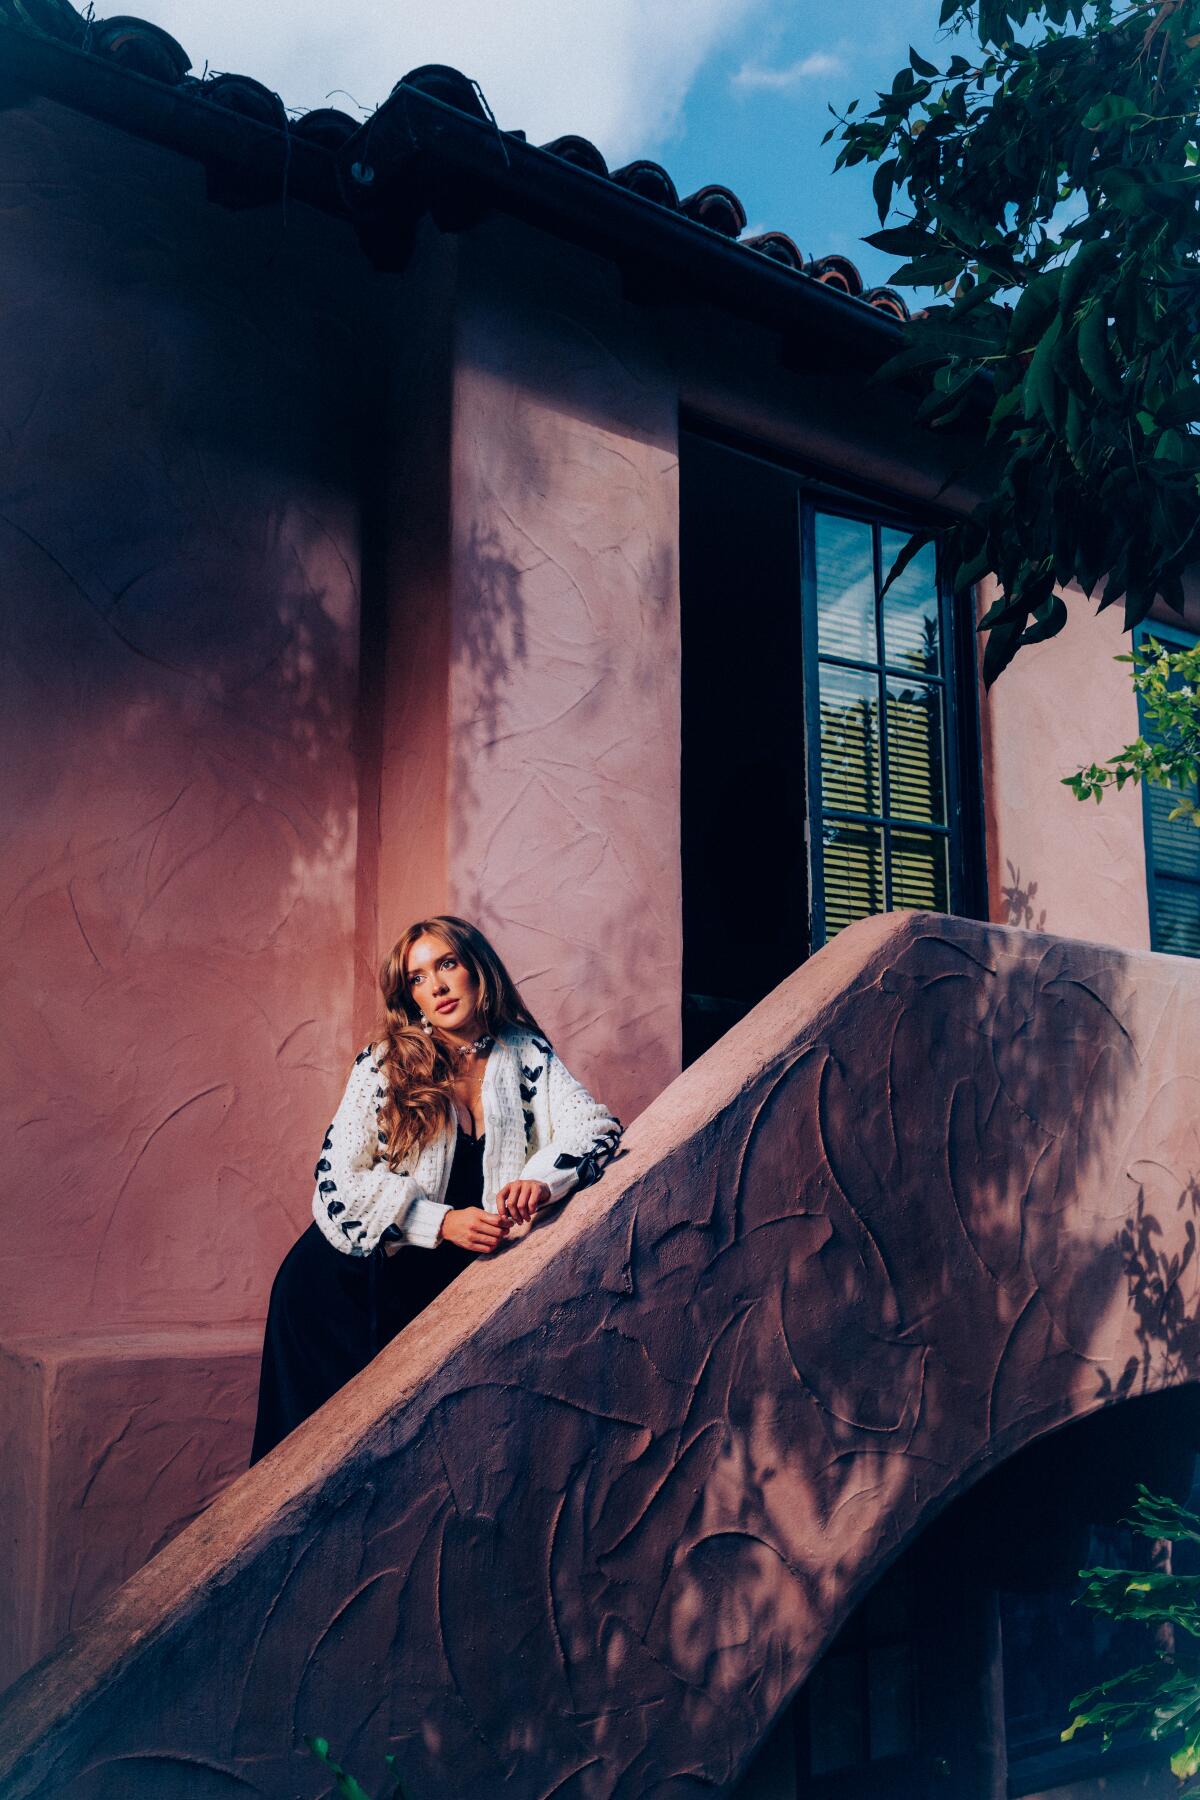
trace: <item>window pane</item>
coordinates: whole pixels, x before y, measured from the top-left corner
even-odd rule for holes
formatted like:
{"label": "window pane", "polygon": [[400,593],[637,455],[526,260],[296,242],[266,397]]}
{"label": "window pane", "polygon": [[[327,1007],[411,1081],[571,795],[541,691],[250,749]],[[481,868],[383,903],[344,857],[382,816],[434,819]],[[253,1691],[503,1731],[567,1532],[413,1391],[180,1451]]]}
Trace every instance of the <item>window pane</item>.
{"label": "window pane", "polygon": [[879,754],[878,683],[872,674],[823,665],[820,670],[820,746],[823,807],[830,810],[847,810],[879,814],[882,802]]}
{"label": "window pane", "polygon": [[890,801],[889,816],[945,823],[945,803],[941,689],[916,682],[907,685],[893,677],[886,682]]}
{"label": "window pane", "polygon": [[914,1753],[916,1747],[913,1658],[911,1647],[907,1642],[873,1648],[868,1652],[869,1750],[871,1760]]}
{"label": "window pane", "polygon": [[808,1683],[809,1711],[811,1726],[810,1772],[815,1775],[861,1765],[867,1758],[867,1730],[862,1663],[859,1653],[828,1654],[817,1665]]}
{"label": "window pane", "polygon": [[872,532],[869,524],[818,513],[815,518],[815,549],[819,652],[860,661],[877,662],[875,619],[875,589]]}
{"label": "window pane", "polygon": [[949,912],[946,838],[938,836],[894,831],[891,840],[892,907]]}
{"label": "window pane", "polygon": [[[939,622],[936,576],[936,553],[933,545],[926,545],[912,560],[888,590],[883,601],[884,654],[889,663],[932,674],[938,673],[940,665]],[[881,579],[885,581],[896,557],[908,539],[909,533],[884,528],[881,533]]]}
{"label": "window pane", "polygon": [[829,938],[854,920],[882,911],[884,907],[883,861],[880,831],[875,827],[828,821],[823,830],[826,934]]}
{"label": "window pane", "polygon": [[[1176,880],[1157,872],[1154,887],[1155,900],[1154,941],[1156,950],[1167,953],[1200,956],[1200,884]],[[1196,827],[1189,827],[1199,837]]]}

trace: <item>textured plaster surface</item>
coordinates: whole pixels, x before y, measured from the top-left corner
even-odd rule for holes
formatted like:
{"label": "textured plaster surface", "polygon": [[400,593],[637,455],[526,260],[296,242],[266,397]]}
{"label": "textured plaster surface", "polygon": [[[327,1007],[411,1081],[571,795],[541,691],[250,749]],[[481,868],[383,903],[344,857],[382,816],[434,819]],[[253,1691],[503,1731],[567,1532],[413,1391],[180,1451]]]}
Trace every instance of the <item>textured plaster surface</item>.
{"label": "textured plaster surface", "polygon": [[1,874],[7,955],[1,1083],[6,1164],[0,1244],[0,1311],[8,1334],[261,1317],[272,1271],[305,1215],[311,1154],[349,1050],[357,796],[351,746],[359,642],[353,243],[300,206],[285,215],[229,212],[206,203],[200,167],[42,102],[0,112],[6,202],[0,220],[0,555],[5,611],[0,808],[10,822]]}
{"label": "textured plaster surface", "polygon": [[[1127,665],[1112,660],[1130,647],[1117,607],[1096,616],[1086,597],[1076,592],[1070,604],[1068,625],[1057,638],[1025,648],[988,693],[981,693],[990,914],[997,921],[1139,949],[1150,942],[1142,797],[1137,787],[1107,794],[1100,805],[1079,803],[1061,779],[1094,761],[1101,763],[1139,734],[1137,707]],[[981,611],[994,599],[995,588],[987,582],[980,589]]]}
{"label": "textured plaster surface", "polygon": [[6,1597],[0,1646],[0,1687],[56,1643],[192,1519],[245,1467],[253,1425],[260,1347],[257,1329],[177,1328],[19,1342],[0,1353],[0,1445],[13,1478],[11,1527],[0,1542],[6,1562],[0,1584]]}
{"label": "textured plaster surface", "polygon": [[447,867],[453,909],[478,919],[502,946],[535,1013],[546,1022],[567,1062],[586,1059],[590,1080],[624,1119],[638,1112],[679,1068],[681,962],[677,423],[674,385],[637,336],[636,311],[619,305],[612,274],[538,236],[508,228],[463,239],[455,370],[452,467],[452,610]]}
{"label": "textured plaster surface", "polygon": [[734,1781],[777,1713],[881,1566],[957,1492],[1021,1445],[1071,1417],[1200,1375],[1195,1236],[1200,1197],[1200,969],[1194,963],[924,915],[901,915],[857,924],[781,986],[634,1122],[625,1159],[556,1217],[467,1274],[337,1398],[224,1495],[16,1691],[0,1717],[5,1800],[319,1795],[328,1784],[295,1748],[301,1732],[323,1732],[368,1780],[393,1748],[406,1788],[426,1799],[502,1792],[528,1800],[701,1795]]}

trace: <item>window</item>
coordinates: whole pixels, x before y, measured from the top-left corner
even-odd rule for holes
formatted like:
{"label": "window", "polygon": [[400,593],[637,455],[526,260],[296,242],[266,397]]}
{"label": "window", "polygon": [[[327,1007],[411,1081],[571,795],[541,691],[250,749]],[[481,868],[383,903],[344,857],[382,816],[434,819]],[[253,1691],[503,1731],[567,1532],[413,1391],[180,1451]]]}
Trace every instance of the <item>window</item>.
{"label": "window", "polygon": [[884,594],[883,584],[910,531],[873,518],[835,511],[810,503],[803,510],[807,650],[816,674],[809,706],[809,766],[815,947],[861,916],[896,908],[919,908],[945,912],[964,909],[964,885],[954,763],[954,709],[948,702],[954,660],[949,605],[941,589],[933,545],[919,552]]}
{"label": "window", "polygon": [[[1200,957],[1200,831],[1187,817],[1173,821],[1169,817],[1178,797],[1172,790],[1144,785],[1143,790],[1151,944],[1153,950]],[[1169,649],[1190,648],[1196,641],[1193,636],[1174,628],[1157,625],[1139,627],[1134,640],[1140,646],[1153,638]],[[1152,741],[1153,735],[1138,698],[1142,734]],[[1198,788],[1193,782],[1186,795],[1195,802]]]}

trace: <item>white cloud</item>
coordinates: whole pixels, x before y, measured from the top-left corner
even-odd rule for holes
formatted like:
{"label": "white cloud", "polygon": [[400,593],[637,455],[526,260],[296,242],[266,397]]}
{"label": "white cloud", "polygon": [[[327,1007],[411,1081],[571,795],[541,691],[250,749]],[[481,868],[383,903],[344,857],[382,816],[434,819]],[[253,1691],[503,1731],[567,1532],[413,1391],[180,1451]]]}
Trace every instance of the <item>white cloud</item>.
{"label": "white cloud", "polygon": [[474,0],[299,0],[258,6],[243,0],[137,0],[131,10],[177,36],[200,74],[203,68],[248,74],[278,91],[289,109],[332,104],[355,111],[346,94],[370,111],[405,73],[424,62],[448,63],[477,79],[502,128],[523,128],[535,144],[572,131],[595,140],[611,163],[654,150],[677,131],[684,101],[700,68],[766,0],[674,0],[658,6],[639,0]]}
{"label": "white cloud", "polygon": [[763,91],[786,91],[810,79],[844,73],[844,65],[840,57],[826,52],[814,52],[785,66],[773,68],[761,64],[745,63],[731,78],[731,85],[736,92],[745,93]]}

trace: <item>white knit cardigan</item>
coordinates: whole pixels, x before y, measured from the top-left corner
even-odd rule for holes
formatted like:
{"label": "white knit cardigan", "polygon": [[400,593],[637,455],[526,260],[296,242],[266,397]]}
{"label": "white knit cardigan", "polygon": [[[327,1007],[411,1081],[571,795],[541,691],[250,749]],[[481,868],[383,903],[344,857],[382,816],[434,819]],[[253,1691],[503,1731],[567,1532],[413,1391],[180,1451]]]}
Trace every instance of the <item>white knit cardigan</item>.
{"label": "white knit cardigan", "polygon": [[[398,1171],[391,1171],[383,1157],[379,1109],[387,1094],[380,1066],[381,1046],[369,1046],[359,1053],[316,1164],[313,1214],[320,1231],[335,1248],[357,1258],[370,1255],[385,1234],[423,1248],[435,1248],[443,1216],[456,1130],[447,1125]],[[486,1062],[481,1091],[484,1122],[483,1207],[495,1213],[497,1194],[509,1181],[523,1178],[546,1183],[554,1202],[595,1179],[616,1150],[622,1131],[619,1121],[570,1074],[544,1038],[523,1030],[499,1034]]]}

